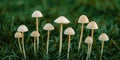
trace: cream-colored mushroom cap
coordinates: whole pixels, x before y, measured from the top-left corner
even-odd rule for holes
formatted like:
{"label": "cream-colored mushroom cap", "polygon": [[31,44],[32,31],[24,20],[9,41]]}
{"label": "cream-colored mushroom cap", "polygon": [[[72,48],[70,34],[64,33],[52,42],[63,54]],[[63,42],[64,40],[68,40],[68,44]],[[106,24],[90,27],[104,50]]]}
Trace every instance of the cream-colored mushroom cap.
{"label": "cream-colored mushroom cap", "polygon": [[93,42],[93,41],[92,37],[88,36],[87,38],[86,36],[85,43],[92,44]]}
{"label": "cream-colored mushroom cap", "polygon": [[32,13],[32,17],[43,17],[42,13],[40,11],[36,10]]}
{"label": "cream-colored mushroom cap", "polygon": [[35,31],[33,31],[30,36],[33,37],[39,37],[40,36],[39,32]]}
{"label": "cream-colored mushroom cap", "polygon": [[67,17],[61,16],[59,17],[53,22],[61,24],[67,24],[71,22],[66,18]]}
{"label": "cream-colored mushroom cap", "polygon": [[65,29],[64,34],[67,35],[75,35],[75,32],[73,28],[69,27]]}
{"label": "cream-colored mushroom cap", "polygon": [[24,25],[20,25],[17,30],[19,32],[27,32],[28,30],[28,28]]}
{"label": "cream-colored mushroom cap", "polygon": [[98,39],[101,41],[108,41],[109,39],[109,38],[106,33],[102,33],[99,37]]}
{"label": "cream-colored mushroom cap", "polygon": [[92,22],[88,23],[87,28],[90,29],[98,29],[98,26],[96,22],[94,21],[90,21]]}
{"label": "cream-colored mushroom cap", "polygon": [[14,36],[16,38],[21,38],[22,36],[22,34],[20,32],[16,32]]}
{"label": "cream-colored mushroom cap", "polygon": [[54,26],[50,23],[48,23],[42,28],[45,30],[54,30]]}
{"label": "cream-colored mushroom cap", "polygon": [[89,23],[88,17],[85,15],[81,15],[79,18],[78,23]]}

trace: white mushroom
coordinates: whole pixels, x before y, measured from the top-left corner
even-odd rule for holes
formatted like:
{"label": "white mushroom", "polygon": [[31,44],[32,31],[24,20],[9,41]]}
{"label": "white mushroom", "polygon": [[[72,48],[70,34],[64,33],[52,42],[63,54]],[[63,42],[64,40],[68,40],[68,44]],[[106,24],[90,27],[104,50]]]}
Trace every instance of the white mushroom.
{"label": "white mushroom", "polygon": [[46,52],[47,56],[48,54],[49,41],[50,31],[53,30],[54,30],[54,27],[51,23],[47,23],[43,28],[43,29],[48,31],[47,36],[47,41]]}
{"label": "white mushroom", "polygon": [[36,10],[32,13],[32,17],[36,18],[37,17],[43,17],[42,13],[38,10]]}
{"label": "white mushroom", "polygon": [[18,43],[20,51],[22,52],[21,43],[20,42],[20,38],[22,38],[22,34],[20,32],[16,32],[14,36],[14,37],[18,39]]}
{"label": "white mushroom", "polygon": [[89,23],[88,17],[85,15],[81,15],[79,18],[78,23],[81,23],[82,24],[81,29],[80,40],[79,41],[78,48],[78,52],[79,52],[81,45],[83,33],[84,28],[84,24]]}
{"label": "white mushroom", "polygon": [[98,39],[101,41],[102,41],[101,47],[101,51],[100,60],[102,59],[103,50],[104,46],[104,41],[108,41],[109,39],[109,38],[106,33],[102,33],[99,37]]}
{"label": "white mushroom", "polygon": [[88,45],[88,50],[86,60],[90,59],[91,48],[90,44],[91,46],[93,42],[93,38],[89,36],[87,38],[86,36],[85,43],[89,44]]}
{"label": "white mushroom", "polygon": [[37,31],[33,31],[30,36],[33,37],[34,37],[34,52],[36,56],[36,38],[40,36],[40,35]]}
{"label": "white mushroom", "polygon": [[67,59],[69,59],[69,55],[70,47],[70,39],[71,41],[70,37],[71,35],[75,35],[75,33],[73,29],[74,28],[69,27],[65,29],[64,34],[69,36],[68,43],[68,48]]}
{"label": "white mushroom", "polygon": [[[38,19],[39,17],[43,17],[42,13],[38,10],[36,10],[32,13],[32,17],[35,18],[36,18],[36,31],[39,32],[38,28],[39,24],[38,23]],[[39,48],[39,37],[37,37],[37,51]]]}
{"label": "white mushroom", "polygon": [[60,39],[59,52],[59,57],[60,57],[62,49],[62,34],[63,24],[67,24],[71,22],[66,18],[67,17],[61,16],[57,18],[54,22],[60,24]]}
{"label": "white mushroom", "polygon": [[25,60],[26,59],[26,55],[24,45],[24,32],[27,32],[28,30],[28,29],[25,25],[21,25],[19,26],[17,31],[20,32],[22,32],[22,47],[24,55]]}

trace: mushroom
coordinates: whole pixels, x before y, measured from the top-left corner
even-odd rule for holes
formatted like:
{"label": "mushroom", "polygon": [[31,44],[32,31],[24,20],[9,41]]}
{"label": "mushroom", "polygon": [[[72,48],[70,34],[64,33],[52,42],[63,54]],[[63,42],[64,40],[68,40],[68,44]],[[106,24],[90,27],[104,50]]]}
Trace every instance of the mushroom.
{"label": "mushroom", "polygon": [[37,31],[33,31],[30,36],[33,37],[34,37],[34,52],[36,56],[36,38],[40,36],[40,35]]}
{"label": "mushroom", "polygon": [[70,47],[70,39],[71,41],[70,37],[71,35],[75,35],[75,33],[73,29],[74,28],[69,27],[65,29],[64,33],[66,36],[67,34],[69,38],[68,41],[68,48],[67,59],[69,59],[69,55]]}
{"label": "mushroom", "polygon": [[53,30],[54,30],[54,26],[50,23],[47,23],[43,28],[43,29],[48,31],[47,36],[47,42],[46,53],[48,56],[48,52],[49,42],[50,31]]}
{"label": "mushroom", "polygon": [[[38,10],[36,10],[32,13],[32,17],[35,18],[36,18],[36,31],[39,32],[38,27],[39,26],[38,23],[38,19],[39,17],[43,17],[42,13]],[[39,48],[39,37],[37,37],[37,51]]]}
{"label": "mushroom", "polygon": [[102,41],[101,47],[101,51],[100,60],[102,60],[102,57],[104,45],[104,41],[108,41],[109,39],[109,38],[106,33],[102,33],[99,37],[98,39],[101,41]]}
{"label": "mushroom", "polygon": [[20,51],[22,52],[21,43],[20,42],[20,38],[22,38],[22,36],[21,32],[16,32],[14,36],[14,37],[18,39],[18,43]]}
{"label": "mushroom", "polygon": [[[91,36],[93,38],[94,31],[95,29],[98,29],[98,26],[97,23],[94,21],[91,21],[87,26],[87,28],[93,30],[91,31]],[[90,45],[92,49],[92,45]],[[91,50],[91,49],[90,50]],[[90,52],[91,52],[91,51]]]}
{"label": "mushroom", "polygon": [[25,25],[21,25],[17,28],[19,29],[16,31],[21,32],[22,32],[22,47],[25,60],[26,60],[26,55],[24,45],[24,32],[27,32],[28,30],[28,29]]}
{"label": "mushroom", "polygon": [[88,17],[85,15],[81,15],[79,18],[78,23],[81,23],[82,24],[81,29],[80,40],[79,39],[78,51],[79,52],[81,45],[83,33],[84,28],[84,24],[89,23]]}
{"label": "mushroom", "polygon": [[90,45],[92,45],[93,41],[92,37],[88,36],[87,38],[86,36],[85,43],[89,44],[88,45],[88,50],[86,60],[90,59],[91,48]]}
{"label": "mushroom", "polygon": [[66,18],[67,17],[61,16],[57,18],[54,22],[60,24],[60,39],[59,52],[59,57],[60,57],[62,49],[62,33],[63,29],[62,31],[63,27],[63,24],[67,24],[71,22]]}

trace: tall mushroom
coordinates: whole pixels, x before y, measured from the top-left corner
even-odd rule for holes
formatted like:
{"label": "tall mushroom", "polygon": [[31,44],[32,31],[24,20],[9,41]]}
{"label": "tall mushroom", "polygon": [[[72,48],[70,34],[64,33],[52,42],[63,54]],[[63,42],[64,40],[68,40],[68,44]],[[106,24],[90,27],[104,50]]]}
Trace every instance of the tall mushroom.
{"label": "tall mushroom", "polygon": [[57,57],[60,57],[62,49],[62,33],[63,29],[62,31],[63,27],[63,24],[67,24],[71,22],[66,18],[67,17],[61,16],[57,18],[54,22],[60,24],[60,39],[59,52],[59,56]]}
{"label": "tall mushroom", "polygon": [[86,60],[90,59],[91,48],[90,45],[92,45],[93,41],[92,37],[88,36],[87,38],[86,36],[85,43],[89,44],[88,45],[88,50]]}
{"label": "tall mushroom", "polygon": [[22,32],[22,47],[25,60],[26,60],[26,55],[24,45],[24,32],[27,32],[28,30],[28,29],[25,25],[21,25],[17,28],[19,29],[16,31],[21,32]]}
{"label": "tall mushroom", "polygon": [[20,38],[22,38],[22,36],[21,32],[16,32],[14,36],[14,37],[18,39],[18,43],[20,51],[21,52],[22,52],[21,43],[20,42]]}
{"label": "tall mushroom", "polygon": [[[39,32],[38,27],[39,26],[38,23],[38,19],[39,17],[43,17],[42,13],[38,10],[36,10],[32,13],[32,17],[35,18],[36,18],[36,31]],[[37,37],[37,51],[39,48],[39,37]]]}
{"label": "tall mushroom", "polygon": [[109,39],[109,38],[106,33],[102,33],[99,37],[98,39],[101,41],[102,41],[101,47],[101,51],[100,60],[102,60],[102,57],[104,45],[104,41],[108,41]]}
{"label": "tall mushroom", "polygon": [[88,17],[85,15],[81,15],[79,18],[78,23],[81,23],[82,24],[81,29],[80,40],[79,39],[78,51],[79,52],[81,45],[83,33],[84,28],[84,24],[89,23]]}
{"label": "tall mushroom", "polygon": [[49,43],[50,31],[53,30],[54,30],[54,26],[50,23],[47,23],[43,28],[43,29],[48,31],[47,36],[47,41],[46,52],[47,56],[48,55],[48,51]]}
{"label": "tall mushroom", "polygon": [[66,36],[67,34],[69,38],[68,41],[68,48],[67,59],[69,59],[69,55],[70,47],[70,39],[71,41],[70,37],[71,35],[75,35],[75,33],[73,29],[74,28],[69,27],[65,29],[64,33]]}
{"label": "tall mushroom", "polygon": [[33,31],[30,36],[33,37],[34,37],[34,52],[36,56],[36,38],[40,36],[40,35],[37,31]]}
{"label": "tall mushroom", "polygon": [[[91,21],[87,26],[87,28],[93,30],[91,31],[91,36],[93,40],[93,34],[94,34],[94,31],[95,29],[98,29],[98,26],[97,23],[95,21]],[[92,43],[90,46],[92,48]],[[90,50],[92,50],[90,49]],[[90,52],[91,52],[91,51]]]}

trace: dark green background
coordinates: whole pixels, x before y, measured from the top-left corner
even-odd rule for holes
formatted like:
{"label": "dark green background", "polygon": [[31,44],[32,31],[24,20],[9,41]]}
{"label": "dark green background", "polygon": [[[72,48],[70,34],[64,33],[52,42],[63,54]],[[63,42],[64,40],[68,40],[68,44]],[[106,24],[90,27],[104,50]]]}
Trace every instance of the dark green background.
{"label": "dark green background", "polygon": [[[97,30],[95,30],[94,37],[94,42],[96,42],[96,44],[94,44],[92,49],[91,60],[99,60],[101,43],[98,39],[98,36],[102,33],[104,32],[108,34],[110,40],[107,42],[105,42],[104,52],[103,56],[103,60],[119,60],[120,58],[120,0],[10,0],[0,0],[0,59],[7,60],[10,58],[12,60],[19,60],[23,59],[23,57],[19,50],[18,46],[17,39],[14,38],[14,35],[17,30],[17,29],[21,24],[25,24],[28,27],[29,31],[25,33],[25,47],[27,56],[27,60],[34,60],[32,59],[39,60],[44,60],[47,58],[51,60],[56,60],[58,56],[59,42],[59,24],[54,23],[54,20],[58,17],[62,15],[66,17],[70,20],[71,23],[67,25],[66,26],[65,24],[63,29],[67,28],[69,26],[73,27],[75,29],[76,35],[72,37],[71,43],[70,60],[85,60],[86,56],[87,49],[87,45],[83,42],[82,44],[82,48],[80,54],[78,54],[77,50],[79,38],[80,30],[81,26],[82,25],[77,23],[80,15],[87,15],[90,21],[96,21],[99,27],[99,29]],[[37,58],[34,56],[33,47],[33,38],[30,37],[30,33],[34,30],[35,30],[35,18],[32,18],[31,15],[34,10],[39,10],[42,12],[43,16],[42,18],[39,18],[39,30],[41,35],[40,38],[40,47]],[[44,32],[43,27],[47,22],[49,22],[53,24],[55,28],[55,30],[53,31],[51,31],[50,43],[49,50],[49,55],[51,56],[47,57],[45,56],[46,48],[45,50],[46,44],[47,31],[45,31]],[[61,59],[64,60],[66,59],[67,51],[67,36],[65,35],[63,35],[63,48],[62,52]],[[83,40],[89,35],[91,31],[85,28],[84,33]]]}

